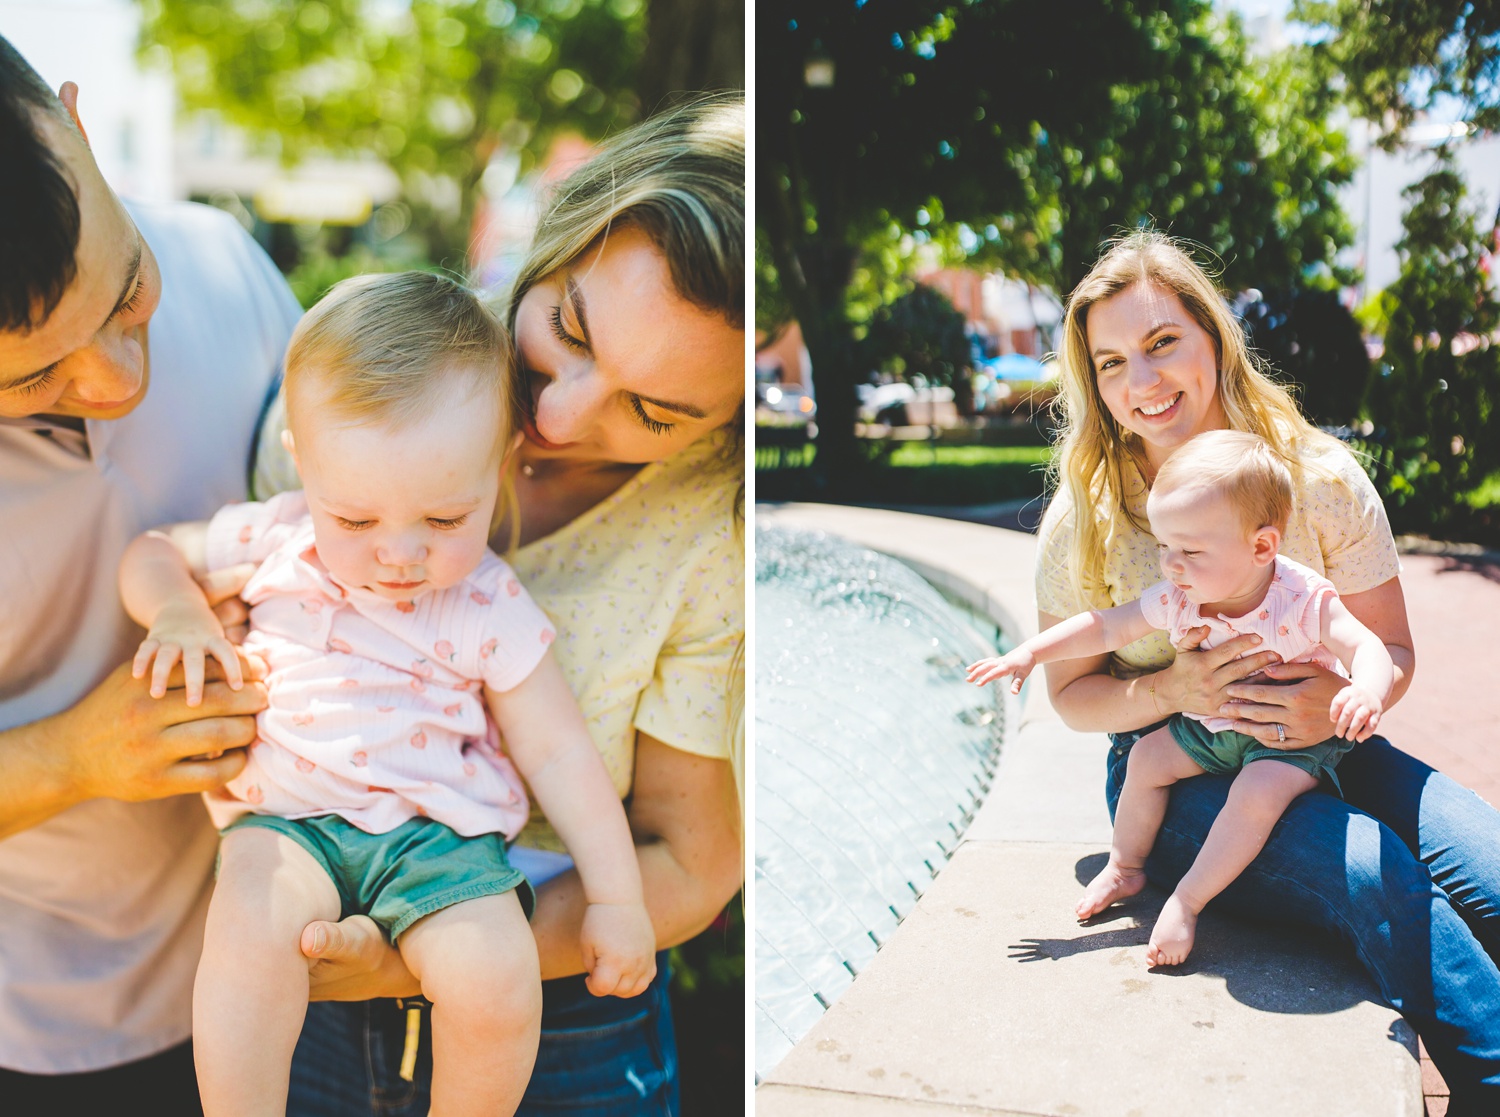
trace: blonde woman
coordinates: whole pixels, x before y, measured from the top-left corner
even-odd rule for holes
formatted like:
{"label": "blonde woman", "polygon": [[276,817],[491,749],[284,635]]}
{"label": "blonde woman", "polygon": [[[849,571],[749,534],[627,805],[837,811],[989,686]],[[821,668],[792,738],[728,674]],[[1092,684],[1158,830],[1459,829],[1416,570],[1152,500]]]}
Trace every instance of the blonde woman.
{"label": "blonde woman", "polygon": [[[507,304],[529,411],[516,479],[517,518],[502,525],[493,540],[520,577],[560,630],[553,649],[581,705],[631,822],[649,911],[662,951],[704,929],[736,893],[743,871],[735,768],[741,715],[744,567],[740,425],[744,398],[744,116],[742,100],[714,99],[655,118],[619,135],[558,188]],[[541,1053],[520,1113],[576,1112],[602,1116],[677,1113],[676,1061],[663,952],[656,981],[634,1001],[593,998],[583,986],[578,938],[585,902],[577,874],[544,819],[534,816],[515,859],[538,886],[533,922],[545,982]],[[426,1043],[412,1083],[399,1076],[406,1012],[389,1001],[313,1005],[293,1067],[291,1114],[426,1113]],[[310,924],[302,945],[315,967],[316,996],[344,1000],[415,995],[415,985],[369,923]]]}
{"label": "blonde woman", "polygon": [[[1378,495],[1349,451],[1304,421],[1288,393],[1264,375],[1210,278],[1178,243],[1148,229],[1115,242],[1072,294],[1065,319],[1062,359],[1064,424],[1056,494],[1039,533],[1037,586],[1040,628],[1047,629],[1078,612],[1129,602],[1159,577],[1157,546],[1143,512],[1156,473],[1179,447],[1203,431],[1225,428],[1254,432],[1271,445],[1292,470],[1297,493],[1281,552],[1333,581],[1350,613],[1384,641],[1396,668],[1392,703],[1406,691],[1415,663],[1392,536]],[[1375,737],[1355,746],[1339,767],[1344,798],[1317,790],[1294,801],[1255,860],[1215,901],[1222,909],[1324,928],[1349,942],[1386,997],[1416,1028],[1453,1091],[1453,1113],[1494,1112],[1500,1092],[1500,814],[1442,775]],[[1074,729],[1111,733],[1106,797],[1114,814],[1134,743],[1176,713],[1228,718],[1235,729],[1273,748],[1297,749],[1331,737],[1330,705],[1343,680],[1313,663],[1286,663],[1248,634],[1200,651],[1206,630],[1195,630],[1174,648],[1159,633],[1110,654],[1048,665],[1048,694],[1065,721]],[[1177,783],[1145,872],[1156,885],[1171,891],[1191,865],[1228,796],[1230,777],[1204,776]]]}

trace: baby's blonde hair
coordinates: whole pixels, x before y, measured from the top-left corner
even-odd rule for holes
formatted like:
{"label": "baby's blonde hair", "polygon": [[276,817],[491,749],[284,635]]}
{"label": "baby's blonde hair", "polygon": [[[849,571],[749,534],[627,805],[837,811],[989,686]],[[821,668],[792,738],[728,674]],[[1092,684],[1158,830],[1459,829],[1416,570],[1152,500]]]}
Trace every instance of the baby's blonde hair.
{"label": "baby's blonde hair", "polygon": [[1270,525],[1284,536],[1294,503],[1294,482],[1290,468],[1263,438],[1248,432],[1224,429],[1199,434],[1177,449],[1159,470],[1150,497],[1152,502],[1178,490],[1199,488],[1225,498],[1238,513],[1247,534]]}
{"label": "baby's blonde hair", "polygon": [[472,291],[444,275],[410,271],[350,278],[336,285],[299,321],[288,346],[285,371],[288,423],[295,433],[299,411],[306,401],[306,388],[317,388],[317,408],[340,421],[398,426],[429,417],[456,377],[468,379],[472,397],[490,396],[497,408],[496,447],[508,447],[518,423],[510,333]]}

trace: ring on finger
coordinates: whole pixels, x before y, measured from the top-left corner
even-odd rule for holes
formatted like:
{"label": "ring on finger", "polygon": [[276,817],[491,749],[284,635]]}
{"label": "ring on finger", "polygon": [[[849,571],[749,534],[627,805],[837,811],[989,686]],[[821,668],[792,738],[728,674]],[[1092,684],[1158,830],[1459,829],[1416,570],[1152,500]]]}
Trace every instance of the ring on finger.
{"label": "ring on finger", "polygon": [[1284,724],[1282,723],[1275,723],[1278,744],[1286,741],[1287,737]]}

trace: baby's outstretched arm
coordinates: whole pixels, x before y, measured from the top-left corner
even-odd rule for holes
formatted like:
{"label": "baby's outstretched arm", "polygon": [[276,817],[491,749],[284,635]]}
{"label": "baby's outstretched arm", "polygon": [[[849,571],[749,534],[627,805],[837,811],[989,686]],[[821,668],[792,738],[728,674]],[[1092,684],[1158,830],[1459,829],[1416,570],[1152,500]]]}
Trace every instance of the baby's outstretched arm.
{"label": "baby's outstretched arm", "polygon": [[980,686],[1007,676],[1012,676],[1011,692],[1019,693],[1022,683],[1038,663],[1090,657],[1114,651],[1144,637],[1156,629],[1143,615],[1139,599],[1107,610],[1095,610],[1073,616],[1024,642],[1005,656],[987,658],[970,665],[967,670],[967,680]]}
{"label": "baby's outstretched arm", "polygon": [[194,576],[203,573],[205,523],[189,523],[148,531],[131,542],[122,559],[119,580],[122,601],[129,615],[149,631],[133,662],[133,677],[142,678],[150,671],[152,697],[163,698],[172,668],[180,658],[183,664],[187,705],[196,707],[202,700],[206,657],[211,654],[222,665],[227,683],[237,691],[243,682],[238,655]]}
{"label": "baby's outstretched arm", "polygon": [[1338,692],[1332,700],[1329,717],[1335,722],[1335,736],[1362,742],[1375,732],[1394,685],[1394,664],[1387,646],[1335,597],[1331,596],[1321,614],[1321,640],[1350,672],[1350,684]]}
{"label": "baby's outstretched arm", "polygon": [[486,687],[486,699],[505,740],[507,750],[575,862],[589,906],[582,922],[582,952],[591,994],[630,997],[643,992],[655,974],[656,935],[645,906],[636,850],[622,805],[558,663],[549,651],[529,676],[515,688],[501,693]]}

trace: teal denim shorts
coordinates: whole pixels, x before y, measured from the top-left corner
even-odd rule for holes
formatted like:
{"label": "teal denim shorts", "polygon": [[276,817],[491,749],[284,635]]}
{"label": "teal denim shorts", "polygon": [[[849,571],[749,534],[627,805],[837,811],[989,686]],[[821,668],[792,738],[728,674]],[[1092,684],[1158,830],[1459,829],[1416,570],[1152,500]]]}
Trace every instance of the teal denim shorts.
{"label": "teal denim shorts", "polygon": [[419,918],[465,901],[515,890],[528,919],[534,908],[534,894],[524,875],[509,863],[503,836],[495,833],[465,838],[439,822],[416,817],[383,834],[369,834],[334,814],[291,820],[270,815],[248,814],[224,828],[223,834],[249,827],[265,828],[286,835],[308,851],[332,879],[341,901],[341,919],[358,914],[367,915],[381,927],[393,943]]}
{"label": "teal denim shorts", "polygon": [[1201,722],[1178,714],[1172,717],[1168,724],[1169,731],[1188,757],[1210,774],[1233,774],[1249,762],[1272,758],[1298,767],[1319,779],[1326,779],[1341,797],[1342,792],[1335,770],[1336,764],[1357,742],[1334,736],[1318,744],[1298,749],[1287,750],[1271,748],[1255,738],[1232,730],[1213,732]]}

